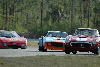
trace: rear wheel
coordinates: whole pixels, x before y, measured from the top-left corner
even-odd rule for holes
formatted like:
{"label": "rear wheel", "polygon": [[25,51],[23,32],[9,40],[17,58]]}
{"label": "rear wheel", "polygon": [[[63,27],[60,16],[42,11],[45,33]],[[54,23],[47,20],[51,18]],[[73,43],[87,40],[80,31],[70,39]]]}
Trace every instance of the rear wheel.
{"label": "rear wheel", "polygon": [[69,48],[65,46],[65,52],[66,54],[70,54],[70,48]]}
{"label": "rear wheel", "polygon": [[48,50],[46,49],[44,49],[43,44],[43,36],[42,38],[42,51],[45,52]]}

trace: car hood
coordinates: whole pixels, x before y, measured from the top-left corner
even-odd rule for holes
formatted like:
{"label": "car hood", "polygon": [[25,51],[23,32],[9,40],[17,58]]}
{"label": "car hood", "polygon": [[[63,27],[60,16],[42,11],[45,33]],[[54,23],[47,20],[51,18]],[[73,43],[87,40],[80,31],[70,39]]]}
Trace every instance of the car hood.
{"label": "car hood", "polygon": [[70,41],[84,41],[91,42],[95,39],[97,39],[97,36],[93,36],[83,35],[74,35],[76,36],[71,36]]}
{"label": "car hood", "polygon": [[8,38],[4,37],[0,37],[0,40],[4,42],[25,42],[27,39],[23,37],[14,37]]}
{"label": "car hood", "polygon": [[65,39],[67,38],[63,38],[55,37],[45,37],[44,42],[65,42]]}

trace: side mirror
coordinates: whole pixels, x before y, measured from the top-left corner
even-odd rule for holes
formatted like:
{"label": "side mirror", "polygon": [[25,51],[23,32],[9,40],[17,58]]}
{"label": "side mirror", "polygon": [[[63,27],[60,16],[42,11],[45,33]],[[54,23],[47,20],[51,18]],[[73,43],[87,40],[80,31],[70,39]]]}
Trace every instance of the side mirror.
{"label": "side mirror", "polygon": [[75,35],[75,33],[72,34]]}
{"label": "side mirror", "polygon": [[24,36],[20,36],[23,37],[24,39]]}

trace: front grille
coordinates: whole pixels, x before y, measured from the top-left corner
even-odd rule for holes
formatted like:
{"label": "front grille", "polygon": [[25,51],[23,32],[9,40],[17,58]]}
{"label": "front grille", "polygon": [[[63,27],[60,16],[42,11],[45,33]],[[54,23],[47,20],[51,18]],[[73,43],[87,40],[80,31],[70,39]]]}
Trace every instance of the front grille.
{"label": "front grille", "polygon": [[12,43],[12,45],[18,45],[18,43]]}
{"label": "front grille", "polygon": [[64,43],[51,43],[51,46],[60,47],[64,47]]}
{"label": "front grille", "polygon": [[73,47],[79,47],[90,48],[92,45],[92,43],[71,43],[70,45]]}
{"label": "front grille", "polygon": [[8,45],[8,47],[16,47],[21,48],[21,46],[12,45]]}

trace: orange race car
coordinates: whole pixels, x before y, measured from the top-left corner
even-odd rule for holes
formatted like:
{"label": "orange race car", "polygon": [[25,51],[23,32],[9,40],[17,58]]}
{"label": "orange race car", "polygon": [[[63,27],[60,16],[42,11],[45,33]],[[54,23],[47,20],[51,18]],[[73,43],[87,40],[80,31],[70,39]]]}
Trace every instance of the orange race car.
{"label": "orange race car", "polygon": [[64,48],[65,44],[65,38],[69,35],[65,32],[55,31],[48,31],[46,35],[41,37],[40,39],[39,37],[39,45],[38,43],[39,47],[38,50],[41,51],[46,52],[48,50],[46,49],[57,50],[65,50],[65,46]]}

